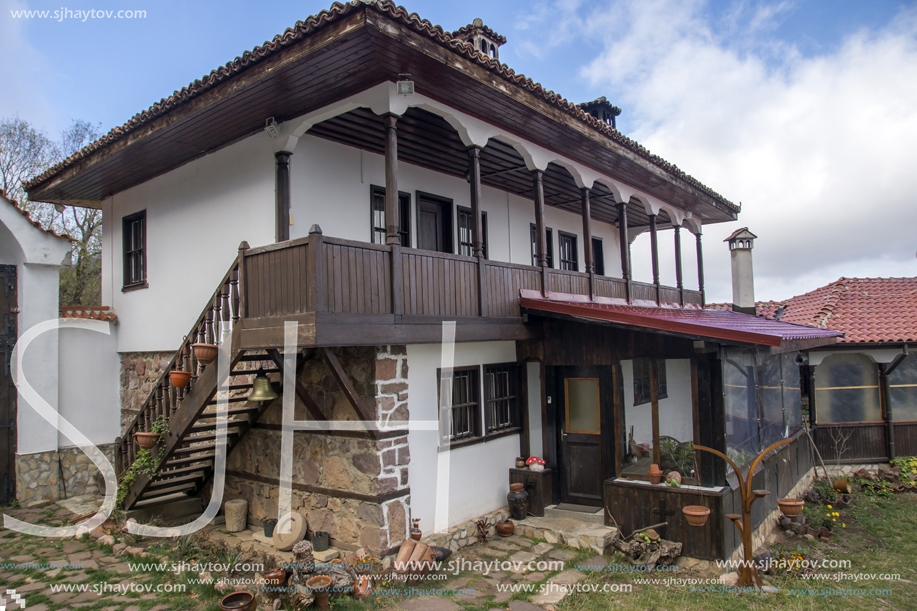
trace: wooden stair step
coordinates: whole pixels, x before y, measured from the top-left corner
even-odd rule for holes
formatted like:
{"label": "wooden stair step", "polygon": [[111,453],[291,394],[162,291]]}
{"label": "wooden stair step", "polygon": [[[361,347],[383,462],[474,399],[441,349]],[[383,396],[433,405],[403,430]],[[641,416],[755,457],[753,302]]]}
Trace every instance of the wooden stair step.
{"label": "wooden stair step", "polygon": [[170,458],[162,467],[171,467],[186,464],[191,464],[196,462],[209,463],[207,467],[209,469],[215,456],[215,452],[208,452],[201,456],[194,456],[182,458]]}
{"label": "wooden stair step", "polygon": [[[163,478],[181,475],[189,473],[204,471],[209,470],[211,466],[207,460],[208,464],[202,465],[194,465],[168,470],[160,470],[153,480],[155,482]],[[168,467],[164,463],[163,468]]]}
{"label": "wooden stair step", "polygon": [[183,493],[174,493],[164,496],[159,496],[152,498],[143,497],[133,505],[134,509],[147,507],[153,507],[184,499],[189,498],[187,494]]}
{"label": "wooden stair step", "polygon": [[[183,446],[187,443],[192,443],[207,442],[215,440],[218,436],[215,428],[212,433],[206,433],[202,434],[196,433],[195,436],[189,436],[185,438],[180,442]],[[236,428],[227,430],[227,438],[233,436],[239,435],[241,431]]]}
{"label": "wooden stair step", "polygon": [[[195,432],[215,429],[217,424],[216,422],[206,422],[196,421],[191,427],[191,431]],[[249,419],[227,419],[227,428],[237,428],[250,423]],[[216,418],[216,415],[204,415],[201,417],[210,418]]]}
{"label": "wooden stair step", "polygon": [[266,355],[248,354],[240,356],[239,361],[244,362],[263,361],[270,362],[271,360],[270,356]]}
{"label": "wooden stair step", "polygon": [[161,487],[181,484],[187,482],[193,482],[205,478],[205,469],[199,469],[196,471],[189,475],[185,475],[180,477],[172,477],[165,479],[155,479],[149,484],[149,488],[163,488]]}
{"label": "wooden stair step", "polygon": [[173,486],[162,488],[149,488],[142,494],[142,498],[149,498],[169,495],[175,493],[196,488],[197,484],[192,482],[188,482]]}
{"label": "wooden stair step", "polygon": [[215,448],[216,446],[215,441],[211,440],[210,442],[205,442],[203,445],[184,447],[177,449],[173,452],[173,455],[185,455],[192,454],[196,452],[207,452],[213,450],[214,452],[210,453],[210,456],[215,456]]}
{"label": "wooden stair step", "polygon": [[[235,370],[231,371],[231,376],[255,375],[259,372],[256,368],[252,370]],[[267,368],[261,369],[265,375],[273,373],[281,373],[281,369],[275,367],[273,368]]]}
{"label": "wooden stair step", "polygon": [[[248,396],[228,397],[226,400],[227,403],[236,403],[248,401]],[[207,403],[207,405],[217,405],[219,401],[215,398]]]}

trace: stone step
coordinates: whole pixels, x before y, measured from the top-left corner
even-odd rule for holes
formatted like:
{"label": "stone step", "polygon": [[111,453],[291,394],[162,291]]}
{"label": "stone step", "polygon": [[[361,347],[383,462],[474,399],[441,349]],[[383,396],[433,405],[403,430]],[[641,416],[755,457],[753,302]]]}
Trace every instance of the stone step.
{"label": "stone step", "polygon": [[584,522],[604,526],[604,512],[602,508],[589,508],[594,511],[578,511],[558,508],[558,505],[546,506],[544,512],[546,518],[557,518]]}
{"label": "stone step", "polygon": [[618,529],[577,519],[550,517],[541,517],[528,516],[526,520],[516,523],[516,533],[533,538],[542,539],[551,544],[560,544],[579,549],[592,549],[603,555]]}

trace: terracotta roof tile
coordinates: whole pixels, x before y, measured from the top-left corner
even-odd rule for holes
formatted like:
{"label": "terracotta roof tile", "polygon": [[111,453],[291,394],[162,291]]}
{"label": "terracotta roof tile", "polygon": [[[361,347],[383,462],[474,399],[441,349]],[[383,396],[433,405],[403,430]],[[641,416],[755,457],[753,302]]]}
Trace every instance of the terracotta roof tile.
{"label": "terracotta roof tile", "polygon": [[464,38],[475,30],[480,30],[487,36],[494,41],[502,45],[506,43],[507,41],[506,37],[499,34],[487,26],[485,25],[477,26],[472,23],[465,26],[451,33],[453,38]]}
{"label": "terracotta roof tile", "polygon": [[51,229],[46,229],[42,227],[40,223],[34,220],[29,213],[29,212],[20,207],[19,203],[15,200],[8,197],[4,191],[0,188],[0,199],[4,200],[10,204],[34,226],[43,232],[54,237],[68,240],[72,242],[79,241],[68,234],[61,234]]}
{"label": "terracotta roof tile", "polygon": [[60,318],[65,319],[74,319],[97,320],[108,322],[112,322],[117,321],[117,315],[107,306],[60,306]]}
{"label": "terracotta roof tile", "polygon": [[175,108],[185,104],[212,88],[353,12],[365,6],[370,7],[444,46],[484,66],[505,80],[528,91],[590,126],[607,137],[675,177],[686,182],[732,210],[739,212],[741,208],[680,169],[586,112],[561,96],[489,57],[430,22],[388,0],[377,2],[373,0],[354,0],[345,4],[334,2],[330,9],[311,16],[259,46],[158,102],[68,158],[23,184],[26,190],[31,190],[80,160],[124,137]]}
{"label": "terracotta roof tile", "polygon": [[[756,315],[775,320],[779,311],[783,307],[780,321],[814,326],[844,332],[846,337],[838,341],[845,343],[874,342],[904,342],[917,341],[917,278],[843,278],[808,293],[783,301],[770,301],[756,302]],[[725,304],[714,304],[706,307],[713,309],[727,309],[732,306]]]}

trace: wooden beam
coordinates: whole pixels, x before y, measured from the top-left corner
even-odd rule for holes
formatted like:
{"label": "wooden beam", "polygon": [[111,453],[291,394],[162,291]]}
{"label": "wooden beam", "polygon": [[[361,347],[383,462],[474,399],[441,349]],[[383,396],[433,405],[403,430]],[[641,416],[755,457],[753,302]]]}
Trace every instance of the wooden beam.
{"label": "wooden beam", "polygon": [[[347,375],[336,356],[327,347],[323,347],[318,350],[331,370],[332,374],[340,387],[360,418],[365,421],[372,422],[376,421],[368,406],[364,402],[354,388]],[[379,439],[379,431],[374,428],[367,428],[374,439]]]}
{"label": "wooden beam", "polygon": [[[531,172],[533,181],[533,195],[535,210],[536,238],[536,261],[538,266],[543,268],[546,263],[546,236],[544,214],[544,205],[543,172],[539,170],[536,170]],[[542,289],[547,290],[546,284]]]}
{"label": "wooden beam", "polygon": [[658,361],[654,358],[650,358],[651,411],[652,424],[653,460],[657,465],[661,465],[661,455],[659,438],[660,434],[659,411],[658,382]]}
{"label": "wooden beam", "polygon": [[660,272],[658,246],[657,221],[657,215],[649,215],[650,225],[650,230],[652,257],[653,283],[656,289],[656,300],[657,304],[661,303],[661,291]]}
{"label": "wooden beam", "polygon": [[592,247],[591,213],[590,192],[590,188],[581,188],[581,211],[583,226],[585,272],[590,274],[594,272],[594,265]]}
{"label": "wooden beam", "polygon": [[470,184],[470,195],[472,218],[472,236],[473,256],[478,257],[483,257],[483,238],[480,201],[481,199],[481,183],[480,160],[481,147],[476,146],[468,147]]}
{"label": "wooden beam", "polygon": [[385,210],[386,244],[391,245],[400,245],[399,220],[398,161],[396,124],[399,117],[393,114],[386,114],[384,118],[385,132],[385,163],[386,183]]}
{"label": "wooden beam", "polygon": [[684,306],[684,292],[682,266],[680,227],[676,225],[674,228],[674,242],[675,254],[676,276],[676,288],[678,289],[680,297],[680,304]]}
{"label": "wooden beam", "polygon": [[[309,394],[307,390],[297,376],[295,379],[295,391],[297,395],[315,419],[321,421],[327,421],[327,418]],[[270,358],[282,371],[284,367],[284,359],[277,349],[269,349],[267,352]]]}
{"label": "wooden beam", "polygon": [[701,294],[701,304],[705,306],[705,290],[704,286],[705,282],[704,275],[702,236],[701,231],[697,231],[695,235],[696,241],[696,254],[698,278],[698,289]]}
{"label": "wooden beam", "polygon": [[626,285],[626,298],[629,304],[632,299],[632,283],[631,270],[630,243],[628,233],[627,202],[622,202],[617,205],[618,209],[619,231],[619,237],[621,254],[622,276]]}
{"label": "wooden beam", "polygon": [[276,221],[275,242],[282,242],[290,239],[290,223],[291,195],[289,161],[292,153],[282,151],[275,154],[276,162],[276,180],[275,191]]}

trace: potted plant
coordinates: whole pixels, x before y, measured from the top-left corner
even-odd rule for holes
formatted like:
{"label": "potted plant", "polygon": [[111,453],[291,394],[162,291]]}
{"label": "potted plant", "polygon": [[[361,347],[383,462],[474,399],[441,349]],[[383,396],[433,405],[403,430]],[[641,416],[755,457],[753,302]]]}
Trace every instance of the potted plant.
{"label": "potted plant", "polygon": [[691,505],[683,507],[682,511],[689,525],[697,527],[703,526],[707,521],[711,511],[708,507]]}
{"label": "potted plant", "polygon": [[173,386],[177,388],[184,388],[190,383],[191,373],[189,372],[178,370],[174,370],[170,372],[170,378]]}
{"label": "potted plant", "polygon": [[784,515],[791,518],[800,515],[804,506],[804,502],[802,499],[794,498],[785,498],[777,500],[778,506]]}

